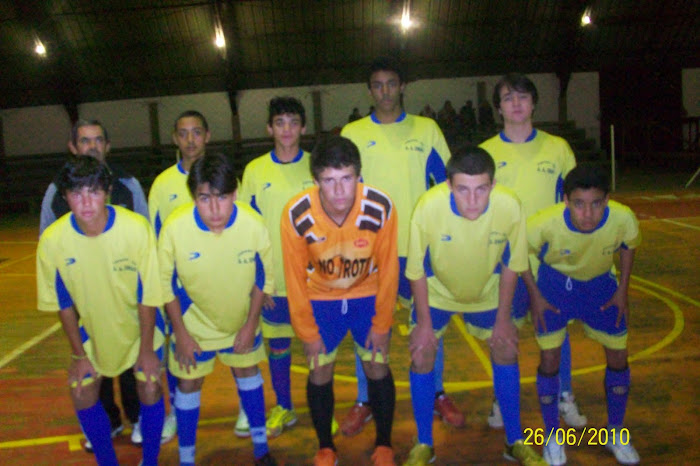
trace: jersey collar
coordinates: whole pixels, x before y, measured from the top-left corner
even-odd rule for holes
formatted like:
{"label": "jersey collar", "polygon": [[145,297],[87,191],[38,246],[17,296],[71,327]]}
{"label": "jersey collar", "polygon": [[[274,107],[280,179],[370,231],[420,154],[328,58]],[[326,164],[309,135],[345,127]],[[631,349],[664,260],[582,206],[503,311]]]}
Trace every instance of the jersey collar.
{"label": "jersey collar", "polygon": [[295,157],[294,159],[289,162],[283,162],[277,158],[276,154],[274,149],[270,151],[271,157],[274,163],[283,164],[289,164],[298,162],[302,158],[303,154],[303,150],[300,148],[298,153]]}
{"label": "jersey collar", "polygon": [[[404,110],[401,113],[394,123],[398,123],[402,121],[406,118],[407,114]],[[377,124],[383,124],[377,119],[375,111],[373,112],[370,117],[373,122]]]}
{"label": "jersey collar", "polygon": [[[195,205],[194,212],[194,217],[196,225],[203,231],[211,231],[206,225],[200,215],[196,206]],[[227,223],[224,228],[226,229],[233,225],[237,216],[237,212],[238,208],[234,203],[234,207],[228,222]]]}
{"label": "jersey collar", "polygon": [[[107,232],[114,225],[116,214],[114,207],[110,205],[106,205],[108,212],[108,218],[104,229],[102,233]],[[70,218],[71,224],[77,233],[86,236],[85,234],[79,226],[78,223],[73,214],[71,214]]]}
{"label": "jersey collar", "polygon": [[[531,133],[526,139],[524,143],[533,141],[537,135],[537,130],[533,128],[532,132]],[[501,131],[499,134],[502,141],[509,143],[513,143],[513,141],[508,138],[505,133],[505,131]]]}
{"label": "jersey collar", "polygon": [[185,175],[189,174],[188,173],[184,168],[182,164],[182,160],[180,160],[176,165],[179,172]]}
{"label": "jersey collar", "polygon": [[[454,199],[454,195],[450,190],[450,206],[453,213],[458,216],[463,218],[458,209],[455,198]],[[490,205],[490,197],[486,207],[484,211],[479,217],[479,218],[485,214],[487,212]]]}
{"label": "jersey collar", "polygon": [[585,234],[590,234],[596,231],[604,226],[609,216],[609,206],[606,206],[603,216],[601,220],[597,226],[591,231],[585,232],[580,231],[576,228],[571,220],[570,210],[567,208],[564,209],[564,220],[568,229],[573,232]]}

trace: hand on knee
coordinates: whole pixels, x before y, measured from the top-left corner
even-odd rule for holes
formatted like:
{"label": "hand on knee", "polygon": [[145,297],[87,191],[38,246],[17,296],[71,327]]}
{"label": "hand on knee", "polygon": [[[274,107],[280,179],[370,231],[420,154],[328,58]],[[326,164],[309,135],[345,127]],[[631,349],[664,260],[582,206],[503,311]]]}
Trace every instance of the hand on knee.
{"label": "hand on knee", "polygon": [[412,357],[412,369],[415,373],[424,374],[429,372],[433,370],[434,365],[435,361],[435,351],[430,348],[425,348],[413,352]]}
{"label": "hand on knee", "polygon": [[509,365],[517,363],[517,348],[510,344],[501,340],[496,340],[491,345],[491,356],[494,362],[499,365]]}

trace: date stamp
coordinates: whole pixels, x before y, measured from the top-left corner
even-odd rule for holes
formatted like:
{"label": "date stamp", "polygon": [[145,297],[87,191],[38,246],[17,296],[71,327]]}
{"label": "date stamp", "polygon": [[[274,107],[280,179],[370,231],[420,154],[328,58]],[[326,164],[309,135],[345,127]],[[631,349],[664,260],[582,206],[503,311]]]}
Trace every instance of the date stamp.
{"label": "date stamp", "polygon": [[622,445],[627,445],[630,441],[630,434],[628,428],[622,428],[618,430],[604,428],[586,427],[578,431],[573,428],[558,428],[547,433],[544,428],[528,428],[524,429],[524,444],[537,446],[548,445],[553,442],[559,445],[577,446],[584,445],[606,445],[610,442],[617,442]]}

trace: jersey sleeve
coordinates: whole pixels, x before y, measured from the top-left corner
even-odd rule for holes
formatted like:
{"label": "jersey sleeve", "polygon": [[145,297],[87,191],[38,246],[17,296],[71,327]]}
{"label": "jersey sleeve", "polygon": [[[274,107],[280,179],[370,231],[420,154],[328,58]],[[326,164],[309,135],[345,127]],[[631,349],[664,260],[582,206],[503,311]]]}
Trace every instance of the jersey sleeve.
{"label": "jersey sleeve", "polygon": [[175,255],[173,239],[169,228],[164,228],[158,240],[158,252],[159,282],[163,303],[168,303],[176,299],[173,281],[176,273],[175,266]]}
{"label": "jersey sleeve", "polygon": [[256,284],[260,290],[269,295],[274,294],[274,288],[273,251],[269,233],[261,218],[259,219],[260,229],[260,239],[261,243],[257,252],[256,261]]}
{"label": "jersey sleeve", "polygon": [[247,164],[244,170],[242,177],[242,181],[238,190],[238,194],[237,199],[242,202],[250,205],[256,208],[252,205],[252,201],[254,196],[254,178],[252,165],[252,161]]}
{"label": "jersey sleeve", "polygon": [[154,182],[149,193],[148,202],[148,217],[155,231],[157,237],[159,236],[163,225],[163,220],[160,216],[160,188],[159,177]]}
{"label": "jersey sleeve", "polygon": [[433,141],[433,145],[426,164],[426,190],[431,186],[430,180],[434,184],[443,183],[446,179],[445,167],[451,155],[449,148],[442,132],[435,122],[430,119],[432,125],[434,134]]}
{"label": "jersey sleeve", "polygon": [[308,343],[316,341],[321,338],[314,316],[308,292],[307,277],[307,266],[309,262],[309,254],[305,239],[296,233],[290,214],[291,201],[283,211],[280,229],[284,270],[290,314],[291,323],[296,334],[301,340]]}
{"label": "jersey sleeve", "polygon": [[37,304],[38,309],[42,311],[60,311],[59,300],[55,285],[58,274],[58,269],[51,261],[49,257],[47,242],[43,238],[39,243],[36,255]]}
{"label": "jersey sleeve", "polygon": [[398,287],[399,272],[398,249],[397,245],[398,239],[398,232],[397,213],[392,203],[392,207],[383,226],[377,234],[375,256],[378,269],[378,289],[375,303],[376,309],[375,315],[372,320],[373,331],[378,334],[385,334],[389,332],[393,322],[393,314],[396,303]]}
{"label": "jersey sleeve", "polygon": [[527,219],[526,226],[526,232],[529,252],[539,257],[545,241],[543,231],[544,226],[543,221],[543,214],[537,213],[532,215]]}
{"label": "jersey sleeve", "polygon": [[409,235],[406,270],[404,275],[410,280],[416,280],[421,278],[427,273],[424,269],[424,261],[427,248],[427,243],[423,235],[421,224],[422,202],[419,200],[411,218],[409,229]]}
{"label": "jersey sleeve", "polygon": [[158,263],[157,245],[154,231],[144,218],[142,225],[144,232],[144,244],[139,258],[138,271],[140,283],[139,292],[139,298],[138,302],[144,305],[156,307],[161,306],[164,302],[162,296]]}

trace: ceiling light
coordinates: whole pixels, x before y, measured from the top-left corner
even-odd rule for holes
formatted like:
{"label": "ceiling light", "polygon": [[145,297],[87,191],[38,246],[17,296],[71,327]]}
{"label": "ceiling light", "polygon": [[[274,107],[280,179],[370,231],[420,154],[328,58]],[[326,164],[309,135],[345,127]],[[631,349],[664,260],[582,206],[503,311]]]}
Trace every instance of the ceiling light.
{"label": "ceiling light", "polygon": [[39,40],[36,41],[35,49],[34,49],[36,53],[40,56],[46,56],[46,49],[42,42]]}
{"label": "ceiling light", "polygon": [[590,9],[587,9],[583,14],[581,18],[581,26],[584,27],[588,26],[592,23],[592,19],[590,15]]}
{"label": "ceiling light", "polygon": [[410,13],[409,8],[410,7],[406,6],[403,11],[400,24],[401,24],[401,28],[403,32],[406,32],[413,24],[411,19],[410,18]]}
{"label": "ceiling light", "polygon": [[223,31],[220,27],[217,27],[215,33],[216,35],[214,43],[219,49],[223,49],[226,45],[226,41],[224,36]]}

